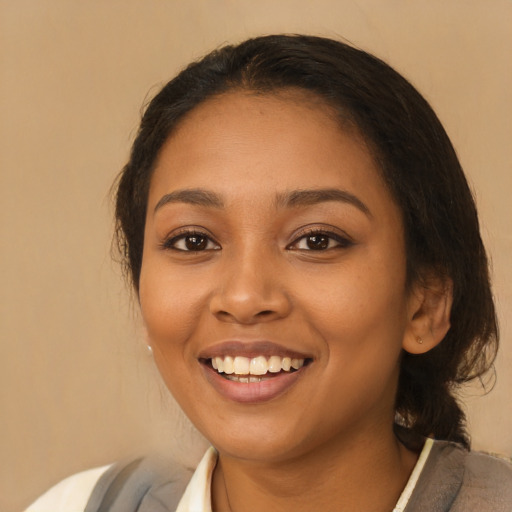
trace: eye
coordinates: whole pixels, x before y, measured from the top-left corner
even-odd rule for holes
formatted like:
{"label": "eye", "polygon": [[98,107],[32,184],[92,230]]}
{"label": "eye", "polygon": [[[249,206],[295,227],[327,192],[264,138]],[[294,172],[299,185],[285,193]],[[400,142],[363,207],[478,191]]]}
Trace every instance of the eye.
{"label": "eye", "polygon": [[345,237],[337,233],[322,231],[310,231],[296,239],[293,243],[288,246],[288,249],[306,251],[324,251],[332,249],[349,247],[354,243],[347,237]]}
{"label": "eye", "polygon": [[163,248],[186,252],[198,252],[212,250],[219,250],[220,246],[204,233],[188,231],[190,232],[184,232],[176,236],[171,237],[163,243]]}

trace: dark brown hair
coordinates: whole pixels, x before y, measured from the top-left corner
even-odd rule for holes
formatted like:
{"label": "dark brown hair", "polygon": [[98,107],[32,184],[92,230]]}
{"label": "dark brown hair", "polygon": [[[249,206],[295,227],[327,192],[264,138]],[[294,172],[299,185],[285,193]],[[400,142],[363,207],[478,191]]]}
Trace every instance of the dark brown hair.
{"label": "dark brown hair", "polygon": [[420,356],[403,353],[396,403],[397,421],[417,434],[469,444],[463,413],[455,398],[456,389],[461,384],[482,375],[490,368],[496,354],[498,337],[496,317],[489,280],[487,259],[480,235],[476,207],[465,177],[449,138],[431,107],[407,80],[378,58],[343,43],[321,37],[277,35],[251,39],[236,46],[226,46],[191,64],[159,91],[146,109],[128,162],[119,179],[116,202],[117,240],[136,292],[141,269],[145,219],[149,185],[155,161],[163,144],[185,115],[208,98],[236,89],[267,93],[292,88],[306,90],[327,102],[337,114],[342,125],[354,124],[371,147],[382,174],[402,213],[406,241],[408,282],[412,283],[431,275],[452,279],[454,299],[449,333],[436,348]]}

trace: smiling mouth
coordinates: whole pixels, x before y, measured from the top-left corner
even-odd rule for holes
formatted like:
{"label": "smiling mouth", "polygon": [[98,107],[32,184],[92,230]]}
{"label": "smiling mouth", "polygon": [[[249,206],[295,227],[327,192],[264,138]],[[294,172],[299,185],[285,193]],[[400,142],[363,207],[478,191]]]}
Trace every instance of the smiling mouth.
{"label": "smiling mouth", "polygon": [[308,365],[312,360],[308,358],[299,359],[301,358],[282,357],[275,355],[269,357],[261,356],[252,357],[234,356],[214,357],[202,360],[201,362],[217,372],[220,376],[232,382],[247,383],[257,383],[274,378],[280,375],[293,373]]}

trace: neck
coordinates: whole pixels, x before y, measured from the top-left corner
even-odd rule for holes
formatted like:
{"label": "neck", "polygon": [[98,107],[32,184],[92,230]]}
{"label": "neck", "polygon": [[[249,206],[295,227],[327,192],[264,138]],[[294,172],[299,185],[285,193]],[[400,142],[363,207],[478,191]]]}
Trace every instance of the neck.
{"label": "neck", "polygon": [[220,454],[212,481],[212,503],[214,512],[254,512],[263,510],[304,512],[314,510],[326,512],[343,511],[388,512],[393,509],[417,460],[417,454],[406,449],[396,438],[391,428],[384,437],[381,431],[378,436],[360,432],[357,437],[323,446],[294,458],[269,463],[248,461]]}

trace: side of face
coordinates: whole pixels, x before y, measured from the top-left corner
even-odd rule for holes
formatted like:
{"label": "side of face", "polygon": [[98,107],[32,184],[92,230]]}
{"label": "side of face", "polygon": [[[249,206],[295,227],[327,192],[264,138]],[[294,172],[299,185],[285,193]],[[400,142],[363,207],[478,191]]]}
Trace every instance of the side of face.
{"label": "side of face", "polygon": [[[258,96],[244,92],[232,92],[202,104],[192,111],[162,148],[150,186],[140,287],[140,306],[155,360],[166,384],[191,420],[221,453],[253,460],[280,460],[351,439],[365,433],[392,426],[400,356],[403,346],[414,346],[420,299],[406,291],[406,260],[401,216],[387,189],[366,146],[357,135],[342,131],[325,105],[311,103],[301,94]],[[235,358],[239,358],[237,373],[219,373],[219,364],[231,372]],[[297,371],[286,371],[287,359],[296,360]],[[268,369],[275,363],[282,371]]]}

